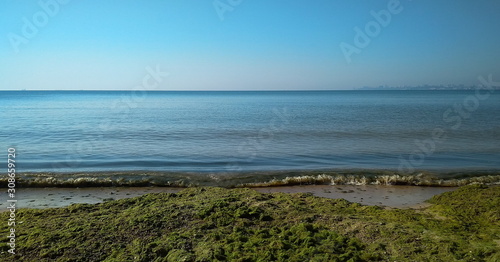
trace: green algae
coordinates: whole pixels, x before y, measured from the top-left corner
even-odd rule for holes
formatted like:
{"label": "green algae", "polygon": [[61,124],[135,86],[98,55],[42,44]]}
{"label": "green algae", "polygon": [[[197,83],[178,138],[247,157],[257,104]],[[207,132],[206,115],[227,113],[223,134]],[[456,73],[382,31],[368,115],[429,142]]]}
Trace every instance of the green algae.
{"label": "green algae", "polygon": [[[78,204],[67,207],[40,210],[32,209],[18,209],[16,219],[16,255],[9,254],[7,244],[1,245],[0,261],[240,261],[500,261],[500,186],[466,186],[453,191],[436,196],[428,201],[434,205],[424,210],[385,209],[373,206],[365,206],[340,199],[326,199],[303,193],[293,194],[278,193],[264,194],[245,188],[231,189],[204,187],[186,189],[176,194],[168,193],[148,194],[140,197],[110,201],[99,204]],[[7,243],[8,228],[5,222],[0,227],[1,242]],[[7,222],[8,212],[2,212],[0,218]]]}

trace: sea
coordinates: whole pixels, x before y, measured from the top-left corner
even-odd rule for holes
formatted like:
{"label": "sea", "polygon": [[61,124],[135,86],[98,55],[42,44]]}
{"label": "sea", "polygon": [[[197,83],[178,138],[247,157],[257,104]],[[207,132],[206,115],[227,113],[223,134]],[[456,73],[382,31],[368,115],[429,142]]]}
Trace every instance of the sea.
{"label": "sea", "polygon": [[500,171],[500,92],[477,90],[369,90],[335,91],[0,91],[1,126],[0,131],[1,160],[4,164],[3,174],[7,174],[7,153],[15,149],[16,171],[21,182],[28,186],[171,185],[221,185],[225,186],[303,183],[402,183],[429,185],[442,185],[448,181],[477,182],[479,178],[498,183]]}

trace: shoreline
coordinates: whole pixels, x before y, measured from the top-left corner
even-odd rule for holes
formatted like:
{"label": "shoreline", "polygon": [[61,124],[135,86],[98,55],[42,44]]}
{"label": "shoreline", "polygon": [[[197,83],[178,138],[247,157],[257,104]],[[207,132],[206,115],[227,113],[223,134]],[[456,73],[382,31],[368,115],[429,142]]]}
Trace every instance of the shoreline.
{"label": "shoreline", "polygon": [[[310,193],[318,197],[334,199],[344,199],[348,201],[373,206],[377,206],[389,208],[422,208],[429,205],[425,201],[436,195],[455,190],[459,187],[436,187],[393,185],[295,185],[291,186],[261,187],[247,187],[261,193]],[[16,193],[17,205],[18,208],[35,208],[39,209],[63,207],[73,204],[94,204],[109,201],[140,196],[151,193],[177,193],[186,188],[174,187],[95,187],[73,188],[61,188],[49,187],[47,188],[19,188]],[[1,202],[0,207],[1,211],[7,211],[7,202]]]}
{"label": "shoreline", "polygon": [[[69,188],[104,187],[187,187],[210,186],[230,188],[247,187],[263,187],[309,185],[387,185],[410,186],[453,187],[475,184],[493,185],[500,184],[500,171],[464,172],[433,173],[426,171],[420,171],[409,174],[386,170],[332,170],[328,171],[314,170],[298,170],[296,171],[274,171],[227,173],[221,173],[155,172],[137,172],[133,171],[123,172],[69,173],[28,173],[24,172],[16,174],[16,188],[48,188],[52,187]],[[8,176],[3,174],[0,178],[0,186],[8,187]]]}

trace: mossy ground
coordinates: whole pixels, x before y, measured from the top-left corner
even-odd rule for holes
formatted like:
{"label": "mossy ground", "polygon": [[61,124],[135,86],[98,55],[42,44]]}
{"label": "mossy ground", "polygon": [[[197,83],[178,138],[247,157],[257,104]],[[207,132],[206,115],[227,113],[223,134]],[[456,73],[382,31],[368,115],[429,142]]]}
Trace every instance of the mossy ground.
{"label": "mossy ground", "polygon": [[500,261],[500,186],[464,186],[455,191],[436,196],[429,201],[434,205],[424,210],[385,209],[378,207],[361,205],[343,200],[336,200],[315,197],[309,194],[262,194],[250,189],[229,189],[204,187],[186,189],[176,194],[150,194],[135,198],[112,201],[100,204],[78,204],[67,207],[41,210],[21,209],[17,211],[16,244],[16,256],[7,253],[8,212],[0,213],[1,228],[1,261],[344,261]]}

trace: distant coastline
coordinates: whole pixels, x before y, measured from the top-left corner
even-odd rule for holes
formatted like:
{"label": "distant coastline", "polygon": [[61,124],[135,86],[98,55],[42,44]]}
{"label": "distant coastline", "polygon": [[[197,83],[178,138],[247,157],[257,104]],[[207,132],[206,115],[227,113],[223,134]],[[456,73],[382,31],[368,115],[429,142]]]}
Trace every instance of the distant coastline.
{"label": "distant coastline", "polygon": [[[474,86],[458,85],[423,85],[419,86],[387,86],[369,87],[367,86],[355,89],[353,90],[410,90],[408,91],[417,90],[453,90],[451,91],[458,90],[474,90],[484,88],[483,86],[473,85]],[[494,90],[500,90],[500,87],[493,87]]]}
{"label": "distant coastline", "polygon": [[[417,91],[427,90],[434,91],[472,91],[484,88],[483,86],[475,85],[471,86],[461,85],[421,85],[419,86],[367,86],[356,88],[328,89],[314,89],[310,90],[306,89],[277,89],[233,90],[180,90],[153,90],[141,91],[144,92],[194,92],[229,92],[233,93],[244,92],[263,92],[267,93],[278,92],[320,92],[343,91]],[[7,89],[5,90],[0,90],[0,92],[129,92],[138,91],[133,89],[85,89],[81,90],[65,89]],[[500,87],[491,86],[492,90],[500,90]]]}

